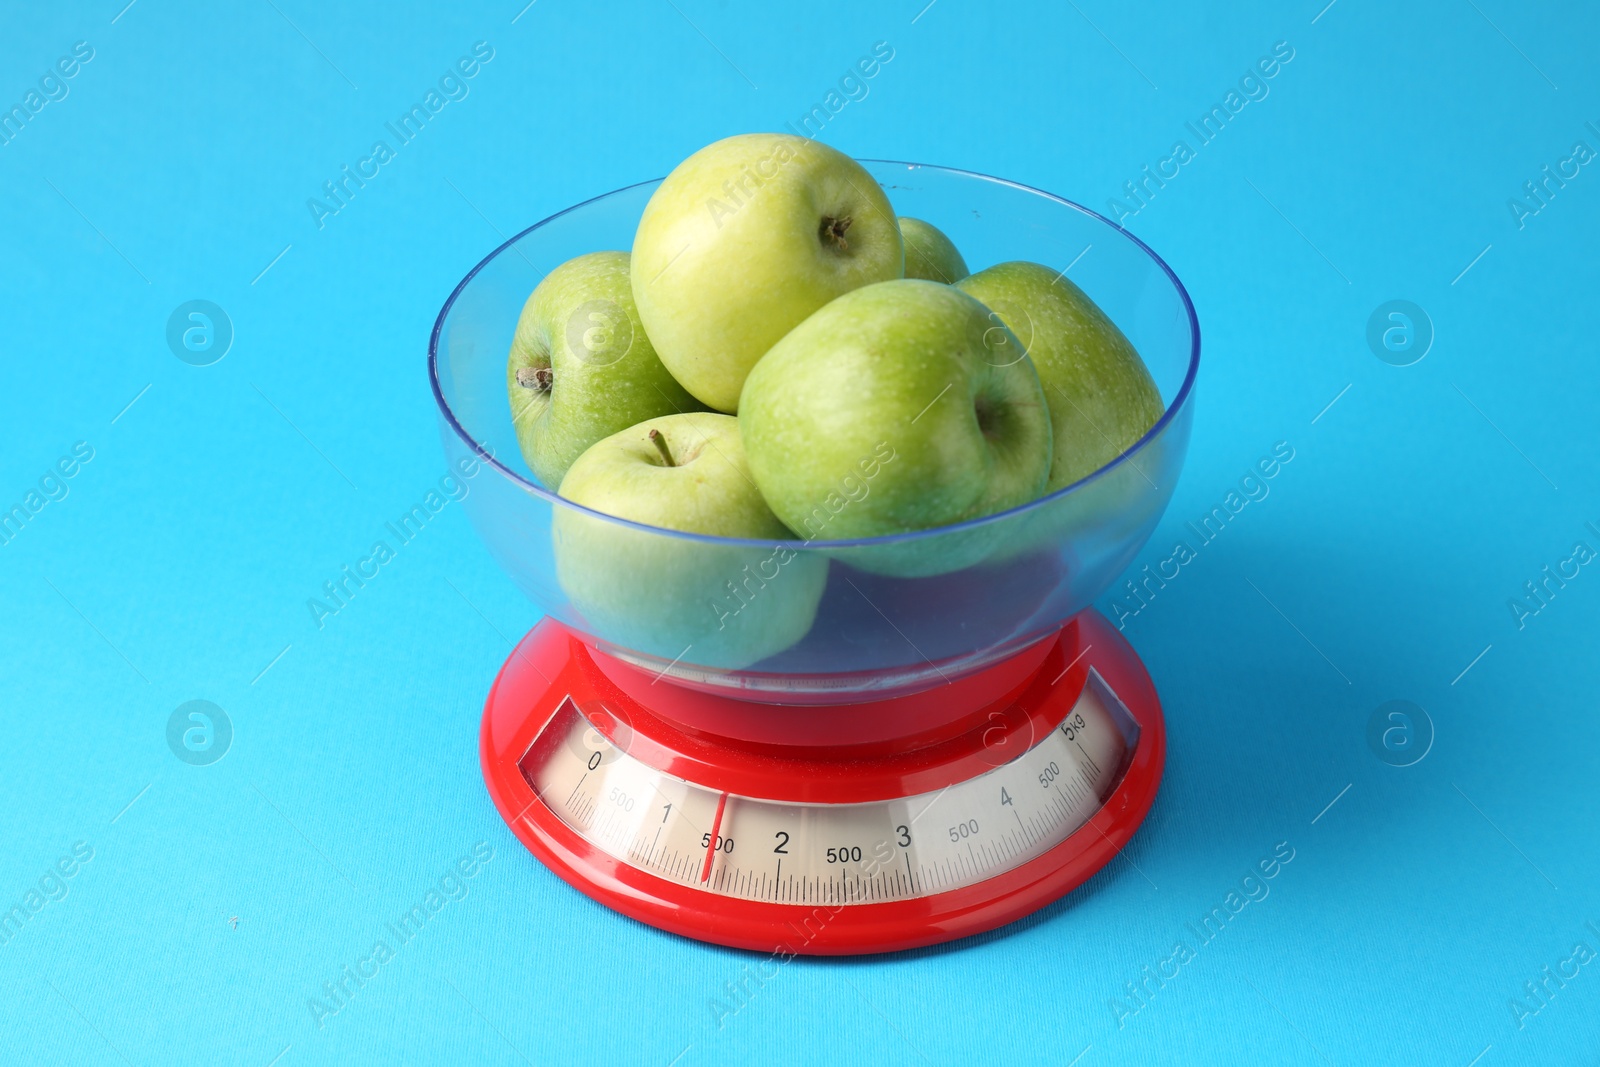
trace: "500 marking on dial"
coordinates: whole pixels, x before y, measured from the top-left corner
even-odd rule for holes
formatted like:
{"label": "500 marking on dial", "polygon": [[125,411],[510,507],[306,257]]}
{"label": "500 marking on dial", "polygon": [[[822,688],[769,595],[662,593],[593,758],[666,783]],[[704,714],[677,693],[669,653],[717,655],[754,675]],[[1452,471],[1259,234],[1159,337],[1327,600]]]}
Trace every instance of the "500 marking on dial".
{"label": "500 marking on dial", "polygon": [[1029,861],[1071,835],[1097,811],[1118,784],[1139,727],[1097,673],[1093,671],[1074,709],[1047,736],[1017,759],[940,791],[877,802],[845,804],[797,803],[725,794],[651,768],[610,742],[568,701],[545,730],[546,743],[535,742],[520,766],[541,800],[564,822],[593,845],[639,869],[680,884],[746,900],[785,903],[870,903],[909,899],[971,885]]}

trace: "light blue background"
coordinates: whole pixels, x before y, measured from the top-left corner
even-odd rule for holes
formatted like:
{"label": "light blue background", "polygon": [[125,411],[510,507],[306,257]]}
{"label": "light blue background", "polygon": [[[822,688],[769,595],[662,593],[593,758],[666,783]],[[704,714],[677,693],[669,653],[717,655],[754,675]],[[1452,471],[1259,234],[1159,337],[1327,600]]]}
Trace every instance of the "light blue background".
{"label": "light blue background", "polygon": [[[0,396],[0,503],[9,508],[80,439],[95,456],[0,554],[4,743],[0,750],[0,904],[9,908],[78,840],[95,855],[0,953],[0,1060],[10,1063],[822,1063],[1571,1063],[1600,1057],[1600,962],[1590,963],[1519,1029],[1507,1003],[1599,926],[1600,567],[1586,567],[1520,630],[1506,602],[1600,523],[1594,292],[1600,171],[1589,165],[1519,230],[1506,201],[1600,122],[1593,13],[1496,1],[1239,3],[1225,13],[1147,4],[749,4],[696,0],[605,6],[558,0],[355,10],[297,1],[106,0],[0,14],[0,102],[9,108],[79,39],[96,55],[0,154],[0,281],[7,329]],[[1153,562],[1280,440],[1295,459],[1126,629],[1164,695],[1172,745],[1163,793],[1128,853],[1067,900],[994,936],[895,958],[791,963],[763,985],[743,977],[760,958],[683,941],[614,916],[563,885],[519,847],[488,802],[476,763],[480,705],[511,640],[536,621],[453,504],[320,631],[305,603],[445,473],[423,364],[428,329],[454,283],[505,235],[587,196],[660,174],[706,141],[798,119],[878,40],[895,56],[822,137],[849,153],[955,165],[1035,184],[1100,209],[1281,40],[1294,60],[1127,225],[1165,256],[1192,292],[1206,337],[1195,439],[1171,512],[1140,562]],[[319,231],[304,204],[481,39],[495,56],[427,129]],[[306,1003],[480,840],[495,858],[320,1030]],[[1296,857],[1215,942],[1120,1027],[1111,1001],[1282,840]],[[201,369],[176,360],[163,339],[169,312],[196,297],[224,306],[237,333],[226,359]],[[164,741],[168,715],[189,699],[212,699],[232,716],[233,749],[212,767],[181,764]],[[1394,297],[1426,308],[1437,338],[1420,364],[1390,367],[1366,346],[1368,314]],[[1365,743],[1368,715],[1392,698],[1426,708],[1438,735],[1422,763],[1389,767]],[[719,1023],[711,1002],[743,979],[741,1009]]]}

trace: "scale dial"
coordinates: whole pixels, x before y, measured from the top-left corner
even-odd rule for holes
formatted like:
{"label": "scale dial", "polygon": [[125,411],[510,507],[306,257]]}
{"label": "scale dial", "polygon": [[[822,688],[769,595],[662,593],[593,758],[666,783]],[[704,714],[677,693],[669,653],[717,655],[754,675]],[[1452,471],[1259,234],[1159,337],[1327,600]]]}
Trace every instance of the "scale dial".
{"label": "scale dial", "polygon": [[1098,673],[1092,670],[1075,706],[1056,727],[1014,760],[934,792],[863,803],[802,803],[723,793],[650,767],[599,732],[569,695],[518,764],[525,779],[552,813],[592,846],[641,871],[685,887],[748,901],[787,904],[872,904],[920,898],[979,883],[1039,857],[1086,824],[1118,786],[1137,742],[1140,727]]}

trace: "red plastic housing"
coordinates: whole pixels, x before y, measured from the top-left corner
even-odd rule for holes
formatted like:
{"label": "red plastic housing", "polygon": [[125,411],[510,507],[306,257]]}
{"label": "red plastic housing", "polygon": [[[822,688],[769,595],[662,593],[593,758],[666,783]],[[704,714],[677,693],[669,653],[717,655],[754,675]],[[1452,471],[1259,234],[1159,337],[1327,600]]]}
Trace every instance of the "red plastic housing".
{"label": "red plastic housing", "polygon": [[[745,701],[684,689],[606,656],[557,623],[544,619],[525,636],[503,666],[487,700],[481,731],[481,760],[488,790],[503,818],[529,850],[564,880],[606,906],[663,930],[732,947],[784,954],[857,954],[896,951],[960,938],[1002,926],[1057,900],[1105,865],[1131,838],[1155,799],[1164,763],[1166,730],[1152,680],[1129,645],[1101,615],[1089,610],[1043,641],[984,671],[933,690],[869,703],[823,707],[797,707]],[[1057,726],[1077,702],[1093,667],[1121,700],[1141,730],[1125,773],[1102,808],[1081,828],[1040,856],[977,884],[910,900],[825,907],[750,901],[673,883],[624,862],[590,844],[538,799],[517,765],[569,694],[580,707],[604,705],[610,714],[590,715],[594,727],[649,766],[718,791],[785,801],[852,803],[925,793],[970,778],[1017,756]]]}

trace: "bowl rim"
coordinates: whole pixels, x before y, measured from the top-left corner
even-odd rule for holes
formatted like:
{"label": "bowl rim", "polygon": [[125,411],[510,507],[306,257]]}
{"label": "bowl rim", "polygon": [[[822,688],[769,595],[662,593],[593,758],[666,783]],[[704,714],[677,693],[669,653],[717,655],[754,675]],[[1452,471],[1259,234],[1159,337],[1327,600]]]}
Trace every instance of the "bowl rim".
{"label": "bowl rim", "polygon": [[1020,517],[1089,486],[1126,463],[1159,438],[1191,399],[1198,374],[1202,338],[1196,310],[1184,284],[1163,258],[1132,232],[1088,207],[1036,187],[975,171],[941,165],[872,158],[857,158],[857,163],[931,170],[997,184],[1045,198],[1099,222],[1143,251],[1169,280],[1179,296],[1188,321],[1191,343],[1185,376],[1171,404],[1141,438],[1112,461],[1075,482],[1015,507],[954,524],[874,537],[831,540],[733,538],[688,532],[629,520],[580,505],[525,477],[503,464],[461,424],[442,392],[437,353],[443,327],[459,296],[481,270],[529,234],[588,205],[643,187],[662,183],[666,176],[632,183],[579,202],[538,221],[502,242],[479,262],[455,286],[436,317],[428,345],[428,380],[441,417],[476,457],[522,489],[548,502],[553,507],[564,507],[610,523],[673,538],[725,546],[828,550],[908,543],[966,531]]}

